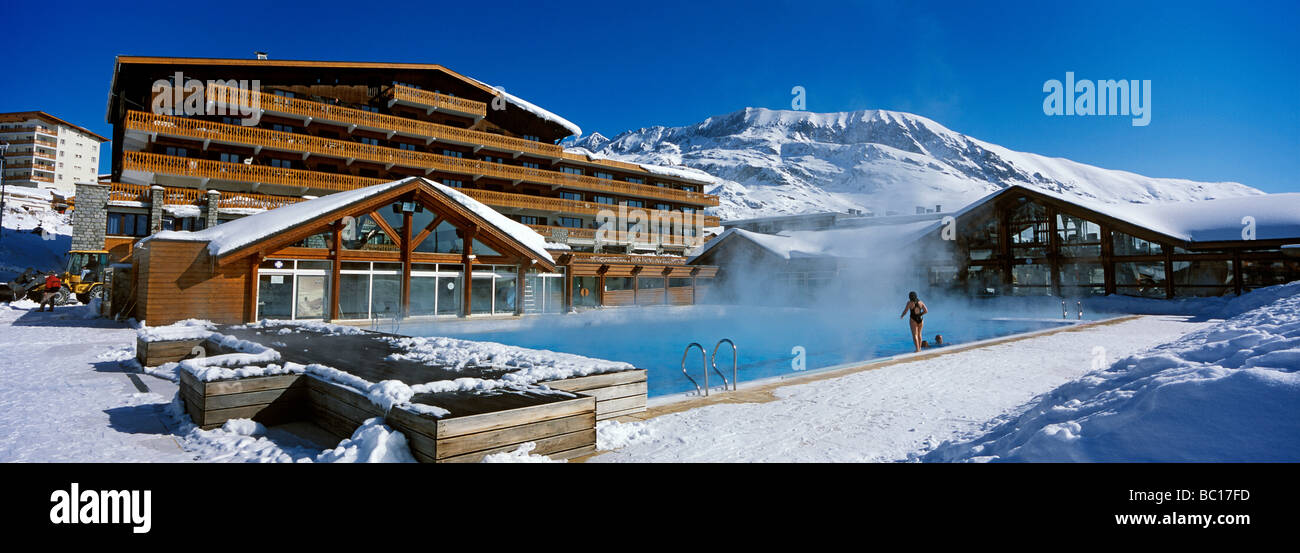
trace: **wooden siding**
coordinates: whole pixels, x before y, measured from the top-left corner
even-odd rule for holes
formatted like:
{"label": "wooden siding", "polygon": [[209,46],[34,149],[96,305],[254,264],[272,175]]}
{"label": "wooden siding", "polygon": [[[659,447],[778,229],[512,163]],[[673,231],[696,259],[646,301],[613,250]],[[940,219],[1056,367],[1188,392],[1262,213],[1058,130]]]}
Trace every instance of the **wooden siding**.
{"label": "wooden siding", "polygon": [[215,259],[208,255],[207,243],[158,240],[151,240],[145,248],[135,250],[135,275],[137,287],[136,318],[154,326],[170,324],[188,318],[201,318],[224,324],[244,323],[250,272],[249,259],[219,268],[215,267]]}

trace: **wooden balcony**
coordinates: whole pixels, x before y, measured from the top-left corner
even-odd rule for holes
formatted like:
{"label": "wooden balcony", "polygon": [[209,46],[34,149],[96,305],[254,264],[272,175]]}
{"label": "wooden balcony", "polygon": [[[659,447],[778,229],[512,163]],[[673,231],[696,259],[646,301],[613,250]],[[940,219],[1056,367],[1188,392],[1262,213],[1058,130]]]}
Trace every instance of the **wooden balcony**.
{"label": "wooden balcony", "polygon": [[37,137],[25,138],[6,140],[12,145],[35,145],[53,148],[57,148],[57,142],[55,141],[41,139]]}
{"label": "wooden balcony", "polygon": [[35,182],[54,183],[54,177],[47,177],[35,174],[36,173],[26,173],[22,174],[3,175],[3,180],[6,182]]}
{"label": "wooden balcony", "polygon": [[445,111],[473,116],[477,118],[484,118],[488,112],[486,103],[399,85],[394,85],[387,93],[391,105],[396,102],[403,102],[426,107],[430,113],[434,111]]}
{"label": "wooden balcony", "polygon": [[[563,153],[562,146],[444,125],[317,102],[265,93],[258,93],[256,98],[240,98],[240,90],[220,85],[211,85],[206,88],[208,102],[230,106],[235,101],[250,103],[256,100],[263,111],[314,120],[326,121],[349,127],[357,127],[386,132],[393,132],[433,140],[476,146],[485,146],[516,154],[526,154],[555,159]],[[241,94],[251,94],[248,90]]]}
{"label": "wooden balcony", "polygon": [[[283,185],[337,191],[348,190],[389,181],[383,179],[359,177],[319,172],[176,157],[144,152],[123,152],[123,170],[228,181]],[[544,211],[593,216],[604,210],[617,210],[616,206],[603,204],[472,189],[460,189],[464,193],[490,206]],[[706,216],[706,227],[719,225],[716,217]]]}
{"label": "wooden balcony", "polygon": [[[566,243],[570,240],[595,241],[597,229],[563,227],[540,225],[527,225],[551,241]],[[667,246],[686,246],[702,243],[702,239],[697,239],[680,234],[666,234],[656,237],[658,240],[641,240],[637,243],[661,243]],[[632,232],[624,231],[606,231],[605,240],[610,243],[625,244],[634,238]],[[687,242],[694,239],[696,242]]]}
{"label": "wooden balcony", "polygon": [[[222,209],[241,208],[264,209],[272,209],[304,201],[302,197],[280,196],[241,192],[218,191],[217,205]],[[110,186],[109,200],[148,203],[152,201],[152,185],[147,185],[113,182]],[[164,187],[164,205],[204,205],[208,203],[209,195],[207,191],[194,188]]]}
{"label": "wooden balcony", "polygon": [[19,127],[7,129],[0,129],[0,134],[19,133],[31,133],[35,132],[53,136],[57,136],[57,129],[43,126],[26,126],[22,127]]}
{"label": "wooden balcony", "polygon": [[353,189],[389,181],[383,179],[359,177],[310,171],[278,168],[260,165],[252,165],[168,156],[143,152],[123,152],[123,170],[136,171],[198,178],[240,182],[271,184],[338,191]]}
{"label": "wooden balcony", "polygon": [[110,202],[141,202],[146,203],[151,201],[150,186],[126,183],[115,182],[110,184],[109,199]]}
{"label": "wooden balcony", "polygon": [[436,171],[489,177],[515,182],[528,182],[549,185],[553,188],[572,188],[674,201],[699,206],[717,206],[718,198],[713,195],[610,180],[546,170],[390,148],[292,133],[288,133],[187,118],[130,111],[126,117],[126,126],[129,130],[254,147],[262,147],[282,151],[350,160],[362,160],[391,167],[400,166],[423,169],[428,174]]}

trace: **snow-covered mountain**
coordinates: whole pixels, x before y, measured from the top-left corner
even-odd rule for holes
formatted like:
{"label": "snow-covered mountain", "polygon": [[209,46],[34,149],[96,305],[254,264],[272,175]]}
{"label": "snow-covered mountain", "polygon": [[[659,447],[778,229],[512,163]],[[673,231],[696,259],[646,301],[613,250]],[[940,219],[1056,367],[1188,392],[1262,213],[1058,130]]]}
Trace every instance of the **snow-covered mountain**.
{"label": "snow-covered mountain", "polygon": [[771,215],[861,209],[883,215],[888,212],[915,213],[916,205],[954,210],[1000,188],[1016,184],[1036,187],[1111,203],[1195,200],[1259,194],[1259,190],[1235,182],[1209,183],[1180,179],[1147,177],[1129,172],[1104,169],[1065,159],[1015,151],[955,132],[925,117],[881,109],[827,114],[748,108],[683,127],[654,127],[624,132],[611,139],[596,132],[568,145],[600,156],[638,163],[685,166],[705,171],[723,180],[708,192],[719,194],[721,205],[711,211],[726,220]]}

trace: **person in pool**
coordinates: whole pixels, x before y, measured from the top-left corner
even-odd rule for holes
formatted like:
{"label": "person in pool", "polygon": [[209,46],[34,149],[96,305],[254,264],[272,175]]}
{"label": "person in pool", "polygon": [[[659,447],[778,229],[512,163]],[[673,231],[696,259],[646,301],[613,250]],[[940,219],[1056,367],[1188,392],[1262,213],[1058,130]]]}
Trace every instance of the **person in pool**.
{"label": "person in pool", "polygon": [[946,345],[943,338],[941,334],[937,334],[934,338],[933,347],[940,347]]}
{"label": "person in pool", "polygon": [[928,309],[923,302],[918,299],[917,292],[913,291],[909,293],[909,299],[900,317],[901,318],[910,314],[910,326],[916,352],[920,352],[922,347],[922,342],[923,316],[928,313]]}

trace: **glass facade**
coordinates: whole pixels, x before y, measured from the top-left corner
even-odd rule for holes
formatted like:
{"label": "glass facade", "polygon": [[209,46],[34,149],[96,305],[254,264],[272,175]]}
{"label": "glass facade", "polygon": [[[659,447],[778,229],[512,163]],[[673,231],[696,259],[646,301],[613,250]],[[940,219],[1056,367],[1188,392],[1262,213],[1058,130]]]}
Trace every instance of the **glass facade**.
{"label": "glass facade", "polygon": [[256,319],[321,319],[328,316],[329,280],[331,262],[314,260],[266,259],[259,268],[257,308]]}

